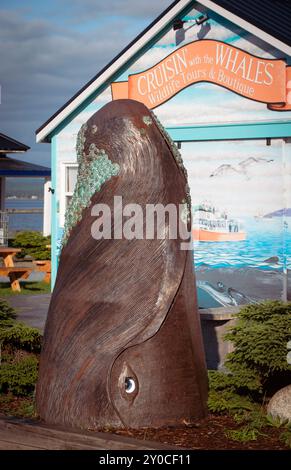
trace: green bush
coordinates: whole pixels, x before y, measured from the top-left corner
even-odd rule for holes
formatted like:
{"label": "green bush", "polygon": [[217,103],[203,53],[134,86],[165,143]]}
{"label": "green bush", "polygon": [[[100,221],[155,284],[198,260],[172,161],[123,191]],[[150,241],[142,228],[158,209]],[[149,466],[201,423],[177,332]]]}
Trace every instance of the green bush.
{"label": "green bush", "polygon": [[15,395],[22,396],[26,396],[31,394],[34,390],[37,377],[38,363],[38,359],[34,356],[28,356],[23,359],[19,362],[13,363],[7,363],[1,364],[0,371],[0,392],[5,393],[11,392]]}
{"label": "green bush", "polygon": [[228,354],[225,364],[230,374],[227,379],[232,385],[236,391],[242,391],[255,392],[261,394],[267,394],[271,391],[274,392],[274,385],[278,388],[291,381],[291,367],[286,360],[287,351],[286,347],[287,343],[291,338],[291,303],[285,303],[277,301],[270,301],[255,305],[249,305],[243,308],[238,314],[236,323],[225,336],[225,339],[233,342],[235,350]]}
{"label": "green bush", "polygon": [[37,354],[40,352],[41,344],[41,336],[38,330],[17,322],[15,319],[16,315],[14,310],[9,306],[7,302],[0,300],[0,389],[0,393],[4,394],[11,393],[20,396],[30,395],[34,389],[37,378],[38,360]]}
{"label": "green bush", "polygon": [[227,372],[215,371],[209,371],[209,390],[208,407],[211,412],[232,415],[235,421],[240,425],[239,429],[225,430],[226,437],[233,440],[244,442],[257,439],[264,429],[270,426],[282,428],[281,439],[287,446],[291,446],[291,431],[287,424],[266,415],[264,404],[265,396],[291,381],[291,367],[286,360],[287,351],[286,346],[291,337],[291,303],[284,303],[277,301],[269,301],[256,305],[250,305],[243,308],[237,316],[237,323],[230,328],[229,332],[225,335],[225,339],[233,342],[235,350],[228,354],[225,363]]}
{"label": "green bush", "polygon": [[15,321],[16,313],[14,309],[4,300],[0,299],[0,341],[1,349],[5,350],[8,346],[8,349],[23,349],[29,351],[40,352],[41,344],[41,335],[37,329],[29,327],[19,322]]}
{"label": "green bush", "polygon": [[[211,407],[214,411],[215,406],[219,409],[233,407],[235,401],[243,396],[257,400],[268,392],[275,383],[280,388],[282,382],[291,380],[291,367],[286,360],[287,351],[286,346],[291,337],[291,303],[285,303],[277,301],[270,301],[259,304],[245,306],[237,315],[237,323],[230,328],[229,332],[225,335],[225,339],[233,342],[235,350],[227,355],[225,363],[227,373],[216,371],[209,371],[210,395]],[[216,405],[211,397],[214,392],[218,401]],[[220,391],[222,392],[221,404],[218,399]]]}
{"label": "green bush", "polygon": [[227,389],[222,392],[209,390],[208,400],[208,407],[210,412],[220,414],[224,414],[226,413],[231,414],[242,413],[245,409],[249,411],[253,409],[254,404],[250,398],[245,396],[241,396],[228,389]]}
{"label": "green bush", "polygon": [[10,326],[4,328],[0,328],[0,343],[3,349],[9,347],[15,349],[22,349],[27,351],[31,351],[39,353],[41,348],[41,342],[42,336],[36,328],[29,327],[21,323],[15,322]]}
{"label": "green bush", "polygon": [[215,371],[208,371],[209,383],[208,406],[209,410],[213,413],[217,413],[221,414],[228,413],[233,415],[239,413],[243,413],[245,410],[250,411],[255,409],[256,404],[248,394],[244,395],[237,392],[237,389],[233,382],[232,376],[223,372]]}
{"label": "green bush", "polygon": [[24,231],[17,234],[12,242],[13,247],[21,248],[22,251],[19,257],[23,257],[28,255],[37,260],[46,260],[50,259],[50,249],[45,247],[50,244],[51,240],[49,236],[45,237],[39,232],[35,231]]}
{"label": "green bush", "polygon": [[15,310],[11,307],[9,305],[5,300],[1,299],[0,300],[0,328],[5,326],[9,326],[13,324],[15,317],[16,319],[16,314]]}

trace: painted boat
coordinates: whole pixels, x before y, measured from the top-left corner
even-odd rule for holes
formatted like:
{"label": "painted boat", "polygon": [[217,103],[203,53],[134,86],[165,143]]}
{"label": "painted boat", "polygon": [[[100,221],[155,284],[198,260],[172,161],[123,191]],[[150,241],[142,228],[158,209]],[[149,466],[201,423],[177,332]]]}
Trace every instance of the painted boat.
{"label": "painted boat", "polygon": [[236,219],[230,218],[228,216],[225,212],[221,212],[212,205],[208,203],[204,203],[194,208],[193,227],[192,231],[193,239],[197,241],[212,242],[233,242],[244,241],[246,238],[246,232],[243,230],[241,222]]}
{"label": "painted boat", "polygon": [[228,233],[226,232],[212,231],[201,229],[197,229],[193,228],[192,235],[193,233],[193,239],[198,241],[217,242],[221,242],[232,241],[236,242],[238,241],[242,241],[246,239],[246,232],[242,231],[238,232],[232,232]]}

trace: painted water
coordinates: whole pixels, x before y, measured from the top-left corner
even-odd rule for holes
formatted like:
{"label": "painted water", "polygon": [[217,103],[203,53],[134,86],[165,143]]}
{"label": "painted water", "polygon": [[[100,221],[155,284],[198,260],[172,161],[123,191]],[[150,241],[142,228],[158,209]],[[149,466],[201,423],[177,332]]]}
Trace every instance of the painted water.
{"label": "painted water", "polygon": [[233,267],[240,268],[244,267],[266,269],[272,269],[281,270],[284,266],[291,270],[291,216],[284,219],[280,217],[269,218],[260,218],[250,217],[242,219],[243,225],[247,235],[246,240],[237,242],[194,242],[194,256],[196,269],[202,266],[208,266],[212,268],[222,268]]}
{"label": "painted water", "polygon": [[275,217],[271,218],[257,217],[247,217],[242,220],[247,236],[246,240],[237,242],[194,242],[194,256],[196,272],[198,300],[199,308],[231,307],[251,303],[255,303],[268,299],[282,299],[291,296],[290,282],[287,283],[287,293],[283,287],[285,278],[290,279],[291,261],[291,217]]}

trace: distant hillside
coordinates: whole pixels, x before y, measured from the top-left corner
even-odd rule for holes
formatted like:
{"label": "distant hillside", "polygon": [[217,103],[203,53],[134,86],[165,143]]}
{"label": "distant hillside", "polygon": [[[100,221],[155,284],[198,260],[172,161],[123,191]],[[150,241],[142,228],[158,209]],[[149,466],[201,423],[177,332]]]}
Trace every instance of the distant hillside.
{"label": "distant hillside", "polygon": [[43,186],[44,180],[40,178],[6,178],[6,197],[13,196],[21,197],[25,197],[29,198],[34,195],[39,198],[43,198]]}
{"label": "distant hillside", "polygon": [[269,218],[278,217],[282,217],[284,215],[288,217],[291,217],[291,208],[286,208],[288,209],[281,209],[267,214],[262,217],[265,218]]}

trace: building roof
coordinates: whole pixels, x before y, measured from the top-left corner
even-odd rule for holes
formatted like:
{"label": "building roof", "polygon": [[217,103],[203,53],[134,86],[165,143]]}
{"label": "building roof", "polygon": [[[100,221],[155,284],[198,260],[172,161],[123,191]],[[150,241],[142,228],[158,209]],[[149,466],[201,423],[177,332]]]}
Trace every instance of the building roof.
{"label": "building roof", "polygon": [[[36,131],[36,142],[49,142],[53,133],[59,128],[65,120],[77,112],[81,105],[95,95],[100,88],[116,78],[121,69],[137,58],[148,43],[152,41],[170,24],[176,19],[183,16],[190,8],[195,7],[195,2],[191,0],[176,0],[171,5],[119,54],[53,115]],[[282,34],[283,27],[279,27],[279,20],[271,27],[271,20],[278,12],[278,10],[284,7],[280,16],[284,16],[284,12],[290,16],[291,12],[291,7],[284,4],[291,3],[283,0],[246,0],[242,1],[232,0],[199,0],[199,4],[206,9],[210,9],[251,33],[255,36],[270,44],[288,56],[291,56],[290,37],[286,42],[286,36],[290,35],[290,25],[287,26],[286,33],[283,41]],[[249,4],[249,9],[245,6]],[[250,11],[255,12],[251,15]],[[270,8],[265,5],[271,5]]]}
{"label": "building roof", "polygon": [[289,46],[291,46],[291,2],[287,0],[245,0],[241,1],[235,0],[214,0],[214,3],[224,8],[237,15],[283,42]]}
{"label": "building roof", "polygon": [[0,153],[11,153],[22,152],[26,152],[30,147],[15,140],[1,133],[0,134]]}
{"label": "building roof", "polygon": [[45,177],[50,176],[51,172],[50,168],[33,164],[27,162],[19,161],[3,155],[0,155],[0,176],[15,177]]}

